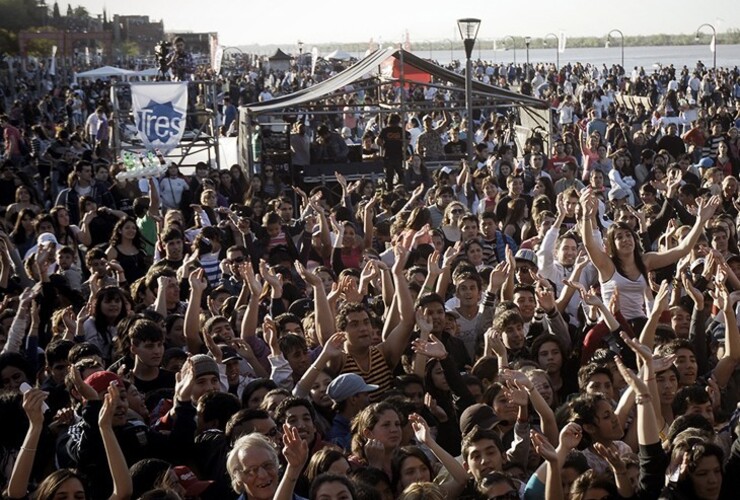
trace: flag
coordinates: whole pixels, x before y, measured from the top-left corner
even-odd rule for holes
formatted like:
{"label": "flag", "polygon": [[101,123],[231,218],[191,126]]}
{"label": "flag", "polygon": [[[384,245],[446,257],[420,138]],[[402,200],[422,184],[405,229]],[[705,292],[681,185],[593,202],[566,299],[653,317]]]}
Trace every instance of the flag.
{"label": "flag", "polygon": [[51,58],[49,70],[49,75],[54,76],[55,76],[56,68],[56,55],[58,48],[56,45],[52,45]]}
{"label": "flag", "polygon": [[559,35],[559,39],[558,52],[563,54],[566,48],[566,36],[564,31],[560,31]]}
{"label": "flag", "polygon": [[315,73],[316,66],[319,55],[318,48],[314,46],[312,49],[311,54],[311,75],[313,76]]}
{"label": "flag", "polygon": [[710,50],[713,54],[715,52],[716,48],[716,35],[713,35],[710,44]]}
{"label": "flag", "polygon": [[217,76],[220,72],[221,68],[224,54],[224,46],[218,45],[215,52],[213,60],[213,71]]}
{"label": "flag", "polygon": [[188,98],[188,84],[184,82],[158,82],[156,83],[131,83],[131,90],[133,113],[138,134],[146,148],[151,151],[158,149],[165,155],[178,145],[184,133],[186,122]]}

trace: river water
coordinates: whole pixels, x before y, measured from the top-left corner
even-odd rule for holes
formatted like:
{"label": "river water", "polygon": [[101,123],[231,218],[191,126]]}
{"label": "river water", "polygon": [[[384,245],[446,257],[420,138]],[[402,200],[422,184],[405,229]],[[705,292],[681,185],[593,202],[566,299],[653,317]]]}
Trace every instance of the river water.
{"label": "river water", "polygon": [[[713,62],[713,55],[709,48],[709,44],[678,46],[624,47],[624,65],[630,71],[634,66],[643,67],[647,72],[661,64],[665,66],[672,64],[678,68],[685,66],[693,68],[700,59],[705,66],[712,68]],[[617,43],[613,43],[609,48],[602,47],[594,48],[567,48],[563,53],[559,54],[560,64],[581,62],[608,66],[621,63],[621,49]],[[518,64],[526,63],[526,50],[523,46],[513,50],[498,50],[494,52],[492,42],[484,41],[485,45],[478,43],[473,52],[473,57],[496,63],[513,63],[515,57]],[[740,65],[740,45],[717,45],[717,66],[733,68]],[[452,60],[464,60],[465,55],[460,45],[452,50],[432,50],[431,58],[442,64],[447,64]],[[543,49],[529,49],[529,62],[556,63],[556,48],[545,48]],[[430,52],[420,44],[413,52],[422,58],[430,58]]]}

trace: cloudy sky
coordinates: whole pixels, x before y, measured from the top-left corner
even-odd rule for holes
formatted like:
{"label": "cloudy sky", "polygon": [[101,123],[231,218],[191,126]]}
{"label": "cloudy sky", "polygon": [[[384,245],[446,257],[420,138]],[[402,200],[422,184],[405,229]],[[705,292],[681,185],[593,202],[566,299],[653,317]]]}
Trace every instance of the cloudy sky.
{"label": "cloudy sky", "polygon": [[[730,29],[740,29],[740,11],[737,7],[737,0],[707,0],[699,4],[692,0],[671,0],[664,2],[637,0],[623,0],[619,2],[595,2],[591,0],[530,0],[510,2],[499,0],[461,2],[457,1],[423,1],[375,0],[371,2],[327,0],[93,0],[78,0],[70,3],[85,6],[93,16],[107,8],[108,14],[144,14],[155,20],[164,19],[166,30],[218,31],[223,45],[239,45],[293,43],[300,39],[308,44],[330,42],[368,42],[371,38],[384,43],[401,42],[407,30],[413,43],[430,40],[459,39],[454,20],[463,17],[476,17],[482,20],[479,39],[501,39],[507,35],[540,37],[551,31],[564,31],[569,36],[602,36],[611,29],[619,28],[627,35],[666,33],[693,33],[701,23],[713,23],[720,33]],[[62,13],[66,11],[66,2],[59,2]]]}

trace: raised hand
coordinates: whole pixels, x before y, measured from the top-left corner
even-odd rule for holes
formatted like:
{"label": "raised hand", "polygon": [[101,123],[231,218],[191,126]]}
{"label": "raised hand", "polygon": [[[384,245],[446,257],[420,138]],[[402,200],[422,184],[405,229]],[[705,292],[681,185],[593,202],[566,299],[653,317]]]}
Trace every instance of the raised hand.
{"label": "raised hand", "polygon": [[428,445],[433,439],[428,425],[426,421],[420,415],[416,413],[411,413],[408,418],[412,426],[416,440],[420,443]]}
{"label": "raised hand", "polygon": [[517,388],[515,384],[506,384],[508,385],[502,389],[509,402],[518,406],[526,406],[529,401],[529,396],[525,390]]}
{"label": "raised hand", "polygon": [[425,315],[422,311],[420,307],[415,314],[416,323],[420,330],[422,335],[430,333],[432,329],[433,325],[430,315]]}
{"label": "raised hand", "polygon": [[23,401],[22,405],[31,425],[41,428],[44,423],[44,403],[49,394],[37,388],[31,388],[23,396]]}
{"label": "raised hand", "polygon": [[446,269],[450,267],[454,261],[462,251],[462,242],[458,242],[452,246],[447,248],[444,253],[443,258],[442,268]]}
{"label": "raised hand", "polygon": [[661,314],[668,309],[670,294],[671,294],[670,283],[665,279],[661,284],[659,289],[655,297],[655,300],[653,306],[653,314]]}
{"label": "raised hand", "polygon": [[493,352],[497,357],[504,357],[507,353],[506,348],[503,342],[503,334],[492,327],[486,331],[485,335],[488,342],[488,345]]}
{"label": "raised hand", "polygon": [[556,450],[544,435],[534,430],[530,430],[530,438],[535,451],[539,455],[548,462],[555,464],[558,462],[558,455]]}
{"label": "raised hand", "polygon": [[622,360],[618,355],[614,359],[620,373],[628,384],[639,395],[648,395],[649,393],[646,383],[640,378],[629,368],[625,366]]}
{"label": "raised hand", "polygon": [[98,421],[99,427],[102,429],[108,429],[112,428],[113,418],[116,408],[120,399],[120,389],[116,383],[111,383],[108,388],[107,392],[104,396],[102,407],[99,414]]}
{"label": "raised hand", "polygon": [[385,459],[385,447],[382,442],[377,439],[372,438],[368,440],[364,446],[364,453],[369,466],[378,467],[382,469]]}
{"label": "raised hand", "polygon": [[508,278],[509,274],[511,270],[509,263],[505,261],[498,263],[493,269],[490,274],[489,281],[489,290],[494,291],[494,292],[499,291]]}
{"label": "raised hand", "polygon": [[280,352],[279,343],[279,337],[277,331],[277,327],[273,319],[269,316],[265,316],[262,327],[263,335],[265,341],[275,355]]}
{"label": "raised hand", "polygon": [[412,348],[417,353],[435,359],[443,359],[447,357],[447,351],[443,343],[437,339],[434,335],[430,335],[428,341],[417,339],[412,342]]}
{"label": "raised hand", "polygon": [[347,339],[347,335],[346,332],[337,332],[331,336],[328,341],[324,344],[322,353],[325,353],[326,355],[333,356],[341,355],[343,353],[342,348]]}
{"label": "raised hand", "polygon": [[572,422],[565,425],[563,429],[561,430],[559,438],[560,446],[564,447],[567,450],[573,450],[579,445],[582,438],[582,429],[579,424]]}
{"label": "raised hand", "polygon": [[176,373],[175,396],[177,401],[183,402],[187,402],[191,400],[192,392],[195,380],[191,358],[188,358],[183,365],[180,371]]}
{"label": "raised hand", "polygon": [[75,388],[82,398],[88,401],[94,400],[98,400],[99,396],[97,392],[91,386],[84,382],[82,378],[81,372],[77,366],[72,365],[69,369],[73,375],[73,383]]}
{"label": "raised hand", "polygon": [[438,405],[436,400],[427,392],[424,397],[424,404],[435,417],[440,422],[448,422],[448,416],[443,408]]}
{"label": "raised hand", "polygon": [[436,250],[430,254],[427,260],[427,269],[429,274],[436,276],[441,275],[442,271],[439,264],[440,260],[440,253]]}
{"label": "raised hand", "polygon": [[300,438],[298,429],[287,424],[283,424],[283,445],[282,453],[289,467],[292,467],[298,470],[302,469],[308,457],[308,445],[306,441]]}
{"label": "raised hand", "polygon": [[615,474],[622,474],[626,473],[626,465],[623,461],[615,444],[613,443],[608,447],[601,443],[595,443],[594,446],[595,451],[609,464]]}
{"label": "raised hand", "polygon": [[205,275],[205,269],[199,268],[190,273],[188,281],[192,290],[197,292],[202,293],[206,290],[208,286],[208,282]]}
{"label": "raised hand", "polygon": [[701,198],[697,198],[697,216],[702,220],[700,221],[706,222],[710,220],[721,203],[721,198],[719,195],[715,195],[708,199],[710,200],[705,201]]}
{"label": "raised hand", "polygon": [[623,340],[630,348],[642,361],[652,367],[653,351],[647,346],[639,341],[638,339],[634,339],[630,337],[624,331],[620,331],[620,335]]}

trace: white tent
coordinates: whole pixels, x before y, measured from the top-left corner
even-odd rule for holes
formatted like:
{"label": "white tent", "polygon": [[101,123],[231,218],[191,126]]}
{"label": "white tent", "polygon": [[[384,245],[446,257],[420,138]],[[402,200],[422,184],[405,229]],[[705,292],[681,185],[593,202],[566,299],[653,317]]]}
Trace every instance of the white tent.
{"label": "white tent", "polygon": [[338,49],[325,56],[326,59],[340,60],[345,61],[349,60],[353,57],[348,53],[339,49]]}
{"label": "white tent", "polygon": [[136,72],[120,68],[109,66],[103,66],[103,67],[75,74],[75,79],[80,78],[88,78],[92,79],[116,77],[126,77],[136,75]]}

